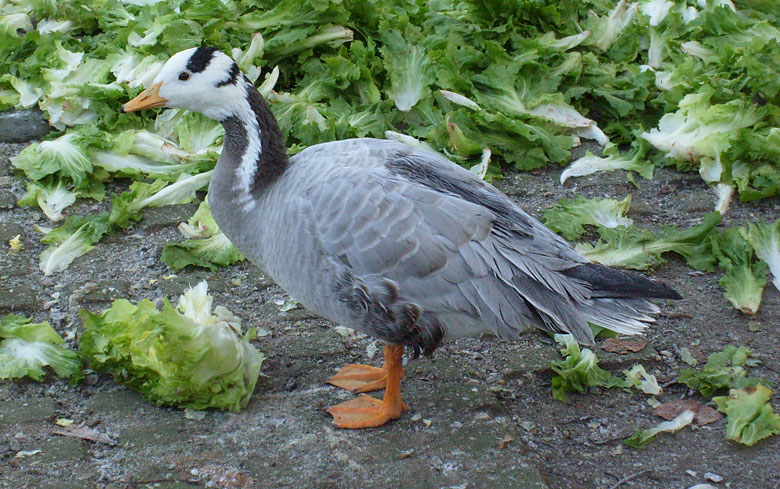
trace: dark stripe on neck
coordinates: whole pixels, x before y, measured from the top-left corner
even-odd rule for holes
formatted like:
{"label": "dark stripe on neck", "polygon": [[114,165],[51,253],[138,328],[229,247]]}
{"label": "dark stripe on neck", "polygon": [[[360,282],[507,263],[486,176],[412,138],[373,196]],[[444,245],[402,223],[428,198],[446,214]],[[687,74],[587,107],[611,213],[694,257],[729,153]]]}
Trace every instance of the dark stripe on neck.
{"label": "dark stripe on neck", "polygon": [[221,81],[215,86],[220,87],[230,84],[235,85],[239,78],[240,70],[237,64],[234,62],[231,67],[228,77],[224,80]]}
{"label": "dark stripe on neck", "polygon": [[240,164],[240,158],[247,150],[249,142],[247,128],[238,116],[232,116],[220,121],[225,130],[225,135],[223,145],[223,154],[238,155],[238,160]]}
{"label": "dark stripe on neck", "polygon": [[[258,158],[256,170],[250,191],[253,196],[257,197],[283,173],[288,163],[287,151],[282,134],[269,106],[254,86],[246,77],[242,77],[247,90],[247,100],[256,118],[261,145],[261,150]],[[238,116],[234,115],[221,121],[226,133],[224,140],[224,150],[230,154],[239,155],[238,160],[247,150],[249,142],[247,131],[248,129]]]}
{"label": "dark stripe on neck", "polygon": [[204,71],[212,59],[214,54],[218,49],[214,47],[198,47],[188,60],[186,67],[191,73],[198,73]]}

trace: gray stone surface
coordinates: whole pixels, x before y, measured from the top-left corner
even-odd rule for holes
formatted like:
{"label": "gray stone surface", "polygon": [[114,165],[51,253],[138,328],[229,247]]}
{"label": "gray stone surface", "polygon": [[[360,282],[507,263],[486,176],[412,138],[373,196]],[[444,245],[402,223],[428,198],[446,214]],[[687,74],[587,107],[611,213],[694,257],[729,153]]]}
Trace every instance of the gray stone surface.
{"label": "gray stone surface", "polygon": [[4,191],[0,191],[0,209],[12,209],[16,204],[18,199],[17,199],[15,194],[6,190],[2,190]]}
{"label": "gray stone surface", "polygon": [[20,110],[12,110],[4,112],[0,112],[0,142],[6,143],[21,142],[35,139],[39,139],[46,135],[52,130],[46,121],[42,112],[37,109],[24,109]]}
{"label": "gray stone surface", "polygon": [[26,285],[21,285],[17,284],[0,288],[0,311],[8,312],[11,311],[28,311],[38,309],[42,306],[42,302],[34,289]]}
{"label": "gray stone surface", "polygon": [[0,401],[0,424],[5,427],[13,425],[19,425],[29,423],[37,423],[50,419],[54,416],[56,409],[56,404],[53,399],[44,398],[42,399],[34,398],[28,399],[16,399],[4,401]]}
{"label": "gray stone surface", "polygon": [[86,304],[109,303],[117,299],[127,297],[130,292],[130,283],[123,280],[110,280],[108,281],[101,281],[96,283],[90,282],[79,287],[74,293],[74,300],[81,304]]}

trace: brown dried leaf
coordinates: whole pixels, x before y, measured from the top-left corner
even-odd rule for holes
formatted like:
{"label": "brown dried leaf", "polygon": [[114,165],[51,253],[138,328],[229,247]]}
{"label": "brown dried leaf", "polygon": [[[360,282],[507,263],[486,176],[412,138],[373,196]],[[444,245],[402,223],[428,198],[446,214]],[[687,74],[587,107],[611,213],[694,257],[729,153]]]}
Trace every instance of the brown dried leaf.
{"label": "brown dried leaf", "polygon": [[63,427],[59,426],[53,426],[51,432],[56,435],[76,437],[87,440],[99,443],[107,444],[112,446],[118,443],[112,439],[107,435],[87,426],[74,426],[72,425]]}
{"label": "brown dried leaf", "polygon": [[689,345],[688,350],[692,357],[700,363],[704,364],[707,360],[707,355],[704,354],[698,347],[690,346]]}
{"label": "brown dried leaf", "polygon": [[609,338],[602,343],[601,348],[606,351],[621,354],[626,354],[632,352],[638,352],[644,349],[647,345],[648,341],[645,339],[629,339]]}
{"label": "brown dried leaf", "polygon": [[504,449],[510,442],[514,441],[514,437],[511,435],[507,433],[499,443],[498,446],[499,449]]}
{"label": "brown dried leaf", "polygon": [[399,453],[397,456],[398,459],[406,459],[414,455],[415,451],[413,448]]}
{"label": "brown dried leaf", "polygon": [[703,405],[696,413],[694,420],[699,426],[703,426],[714,422],[719,420],[723,418],[723,414],[709,406]]}
{"label": "brown dried leaf", "polygon": [[698,402],[692,399],[678,399],[672,401],[666,402],[657,407],[652,410],[652,413],[666,420],[672,420],[686,410],[692,410],[695,414],[702,405]]}
{"label": "brown dried leaf", "polygon": [[710,407],[702,404],[692,399],[680,399],[672,401],[666,402],[655,408],[652,412],[666,420],[672,420],[686,410],[692,410],[695,414],[694,421],[697,425],[702,426],[717,421],[723,417],[722,414]]}

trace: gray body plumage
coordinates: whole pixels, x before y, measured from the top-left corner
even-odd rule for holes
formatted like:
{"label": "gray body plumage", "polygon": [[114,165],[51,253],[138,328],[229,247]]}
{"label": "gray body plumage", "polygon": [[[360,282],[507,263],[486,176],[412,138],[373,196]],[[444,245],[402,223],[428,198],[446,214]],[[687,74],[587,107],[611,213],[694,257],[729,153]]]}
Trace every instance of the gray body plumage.
{"label": "gray body plumage", "polygon": [[224,151],[211,181],[209,196],[212,213],[223,232],[248,259],[255,263],[308,309],[333,321],[391,342],[431,352],[443,337],[452,338],[492,331],[503,338],[512,338],[528,327],[573,334],[580,342],[593,343],[588,321],[625,334],[639,333],[659,309],[641,297],[675,297],[675,292],[648,279],[588,263],[565,242],[492,186],[438,154],[391,141],[371,139],[344,140],[313,146],[294,156],[278,178],[252,192],[253,204],[249,209],[237,193],[237,169],[241,162],[241,142],[230,143],[228,132]]}

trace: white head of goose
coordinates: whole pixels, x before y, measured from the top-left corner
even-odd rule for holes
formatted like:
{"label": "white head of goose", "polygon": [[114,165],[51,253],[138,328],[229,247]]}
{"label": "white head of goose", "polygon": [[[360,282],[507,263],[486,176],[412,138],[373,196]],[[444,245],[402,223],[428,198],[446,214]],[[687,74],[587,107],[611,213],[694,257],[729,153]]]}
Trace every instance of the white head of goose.
{"label": "white head of goose", "polygon": [[336,424],[345,428],[375,427],[397,418],[407,409],[400,396],[403,347],[408,347],[414,355],[432,353],[442,340],[489,332],[511,339],[530,326],[557,333],[571,333],[580,343],[593,343],[590,322],[624,334],[641,333],[659,309],[647,298],[681,298],[673,289],[638,275],[587,262],[565,242],[494,187],[440,155],[392,141],[363,138],[330,142],[309,147],[288,160],[281,133],[266,102],[229,57],[213,48],[201,47],[179,52],[168,61],[152,85],[122,108],[127,112],[152,107],[174,107],[197,111],[221,122],[225,128],[224,147],[208,190],[215,221],[235,246],[308,309],[324,317],[386,341],[384,367],[347,365],[328,382],[358,393],[385,388],[384,400],[364,395],[330,408]]}

